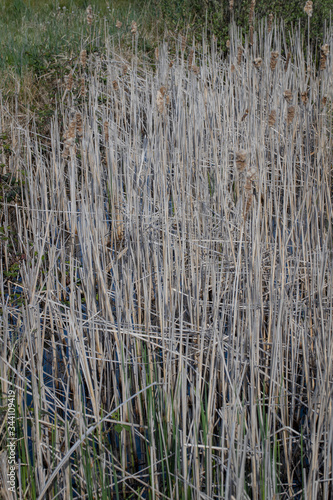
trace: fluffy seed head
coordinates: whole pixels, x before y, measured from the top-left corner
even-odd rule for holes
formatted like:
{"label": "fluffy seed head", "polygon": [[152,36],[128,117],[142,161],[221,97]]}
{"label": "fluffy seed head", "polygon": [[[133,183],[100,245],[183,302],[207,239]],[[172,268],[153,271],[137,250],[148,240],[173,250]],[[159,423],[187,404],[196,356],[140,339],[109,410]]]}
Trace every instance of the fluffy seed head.
{"label": "fluffy seed head", "polygon": [[287,100],[287,102],[291,103],[292,99],[292,93],[290,89],[286,89],[283,94],[285,99]]}
{"label": "fluffy seed head", "polygon": [[259,69],[261,67],[262,63],[262,58],[258,57],[257,59],[256,57],[253,61],[253,63],[256,69]]}
{"label": "fluffy seed head", "polygon": [[134,21],[132,21],[131,28],[131,32],[133,36],[137,33],[137,23]]}
{"label": "fluffy seed head", "polygon": [[321,48],[321,52],[326,56],[328,56],[329,52],[330,48],[329,50],[329,46],[328,44],[324,44]]}
{"label": "fluffy seed head", "polygon": [[239,171],[240,172],[244,171],[246,167],[247,161],[247,155],[246,151],[238,151],[240,152],[236,152],[236,166]]}
{"label": "fluffy seed head", "polygon": [[310,0],[308,0],[305,5],[304,9],[305,13],[309,16],[307,17],[311,17],[313,12],[313,2]]}
{"label": "fluffy seed head", "polygon": [[306,105],[308,101],[308,93],[307,91],[303,91],[302,93],[301,91],[301,99],[303,104]]}

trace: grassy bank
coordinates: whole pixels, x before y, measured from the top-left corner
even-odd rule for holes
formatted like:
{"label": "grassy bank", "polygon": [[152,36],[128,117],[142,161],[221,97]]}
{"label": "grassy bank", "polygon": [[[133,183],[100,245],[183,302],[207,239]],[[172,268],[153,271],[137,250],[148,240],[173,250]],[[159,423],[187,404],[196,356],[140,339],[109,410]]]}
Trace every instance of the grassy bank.
{"label": "grassy bank", "polygon": [[89,21],[83,9],[81,26],[66,65],[59,63],[53,109],[43,122],[28,98],[25,104],[21,87],[1,97],[0,307],[1,445],[0,470],[1,496],[12,499],[7,480],[10,433],[8,403],[14,391],[16,484],[17,498],[180,498],[330,498],[332,467],[332,191],[332,28],[325,32],[319,62],[296,28],[288,46],[284,24],[266,19],[259,23],[252,39],[233,23],[229,26],[227,55],[220,52],[214,39],[198,42],[171,31],[159,40],[158,49],[146,57],[140,23],[127,12],[118,29],[113,23]]}

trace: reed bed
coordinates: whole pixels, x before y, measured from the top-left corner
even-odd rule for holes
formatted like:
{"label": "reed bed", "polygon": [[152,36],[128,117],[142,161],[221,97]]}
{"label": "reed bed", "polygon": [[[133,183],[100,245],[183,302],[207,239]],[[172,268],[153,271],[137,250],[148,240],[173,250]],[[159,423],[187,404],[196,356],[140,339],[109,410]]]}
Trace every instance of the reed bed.
{"label": "reed bed", "polygon": [[[332,279],[332,30],[327,30],[321,68],[305,52],[297,29],[288,48],[283,24],[262,22],[247,39],[235,25],[231,25],[228,57],[221,57],[214,41],[195,46],[183,37],[166,37],[155,54],[154,65],[140,61],[136,49],[141,26],[132,24],[133,57],[125,61],[117,51],[117,39],[106,40],[106,53],[88,54],[84,46],[64,84],[63,98],[52,124],[49,138],[40,137],[32,125],[25,125],[1,103],[1,134],[7,134],[11,148],[2,148],[2,178],[15,184],[15,197],[3,195],[1,205],[1,308],[0,369],[3,406],[10,387],[16,392],[17,498],[135,498],[168,499],[329,498],[332,493],[333,418],[332,409],[333,284]],[[6,419],[1,423],[1,474],[3,498],[16,498],[6,488]]]}

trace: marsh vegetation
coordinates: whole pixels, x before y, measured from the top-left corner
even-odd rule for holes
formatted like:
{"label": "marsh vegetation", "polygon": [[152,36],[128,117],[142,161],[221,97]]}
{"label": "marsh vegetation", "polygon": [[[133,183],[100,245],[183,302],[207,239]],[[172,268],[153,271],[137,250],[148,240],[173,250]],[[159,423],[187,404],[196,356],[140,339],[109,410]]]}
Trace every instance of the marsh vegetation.
{"label": "marsh vegetation", "polygon": [[[231,22],[227,55],[220,53],[213,38],[197,43],[183,35],[168,33],[161,39],[152,61],[139,56],[140,26],[131,23],[126,59],[119,49],[119,35],[105,38],[102,50],[90,50],[96,41],[87,38],[73,59],[60,89],[61,96],[44,137],[27,114],[18,111],[17,101],[1,101],[1,280],[0,365],[2,405],[10,388],[16,391],[17,498],[139,498],[164,499],[235,498],[329,498],[332,492],[332,456],[333,434],[332,403],[333,290],[332,275],[332,27],[328,27],[317,60],[296,28],[289,34],[291,43],[287,45],[284,23],[267,17],[246,35]],[[4,498],[14,498],[6,489],[6,451],[2,452],[0,471]],[[6,419],[1,424],[1,446],[6,450]]]}

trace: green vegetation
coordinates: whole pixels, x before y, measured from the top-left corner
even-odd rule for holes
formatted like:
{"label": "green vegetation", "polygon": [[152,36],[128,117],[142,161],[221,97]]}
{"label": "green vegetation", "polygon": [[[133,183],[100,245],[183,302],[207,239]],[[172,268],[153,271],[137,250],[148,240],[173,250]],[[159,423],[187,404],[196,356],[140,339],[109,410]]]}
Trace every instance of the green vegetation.
{"label": "green vegetation", "polygon": [[258,0],[249,21],[250,6],[237,0],[231,13],[228,2],[182,2],[97,2],[75,1],[45,2],[17,0],[1,4],[0,202],[0,496],[8,497],[9,390],[15,392],[15,447],[17,496],[23,499],[189,499],[330,498],[332,473],[333,287],[333,239],[332,188],[333,144],[332,26],[320,17],[328,15],[329,2],[314,3],[312,19],[308,19],[301,2],[289,2],[284,13],[281,0],[269,2],[276,18],[266,18],[265,2]]}

